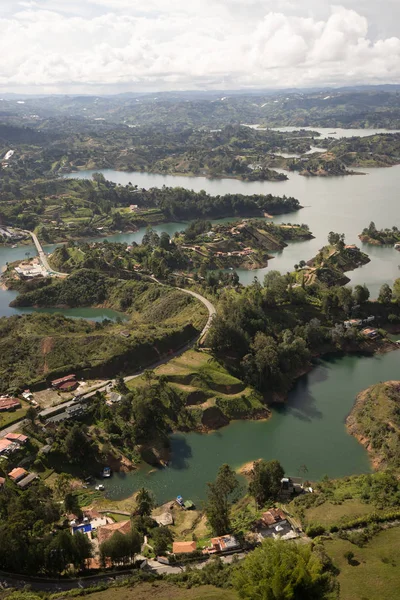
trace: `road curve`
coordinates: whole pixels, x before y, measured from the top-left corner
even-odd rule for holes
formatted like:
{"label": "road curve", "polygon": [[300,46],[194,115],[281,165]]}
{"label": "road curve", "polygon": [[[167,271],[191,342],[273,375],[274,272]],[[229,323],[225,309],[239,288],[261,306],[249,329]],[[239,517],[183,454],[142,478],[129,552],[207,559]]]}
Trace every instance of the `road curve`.
{"label": "road curve", "polygon": [[32,238],[39,256],[39,259],[42,265],[47,271],[49,275],[52,274],[61,277],[67,277],[68,275],[67,273],[63,273],[59,272],[53,270],[48,261],[46,253],[44,251],[42,246],[35,233],[27,230],[26,229],[25,233],[29,234]]}
{"label": "road curve", "polygon": [[214,316],[216,313],[216,309],[214,305],[206,298],[198,293],[184,288],[176,288],[181,291],[194,297],[204,304],[209,312],[209,316],[207,322],[199,337],[200,344],[204,340],[207,333],[211,326]]}

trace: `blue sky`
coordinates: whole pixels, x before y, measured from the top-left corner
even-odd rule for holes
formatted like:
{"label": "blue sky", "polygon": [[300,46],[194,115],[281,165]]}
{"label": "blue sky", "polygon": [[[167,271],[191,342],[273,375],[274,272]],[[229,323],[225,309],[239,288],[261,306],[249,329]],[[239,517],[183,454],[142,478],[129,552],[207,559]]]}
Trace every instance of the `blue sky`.
{"label": "blue sky", "polygon": [[0,0],[0,89],[4,91],[25,92],[104,92],[200,89],[277,88],[283,87],[379,83],[400,83],[400,0],[344,0],[337,4],[321,0],[31,0]]}

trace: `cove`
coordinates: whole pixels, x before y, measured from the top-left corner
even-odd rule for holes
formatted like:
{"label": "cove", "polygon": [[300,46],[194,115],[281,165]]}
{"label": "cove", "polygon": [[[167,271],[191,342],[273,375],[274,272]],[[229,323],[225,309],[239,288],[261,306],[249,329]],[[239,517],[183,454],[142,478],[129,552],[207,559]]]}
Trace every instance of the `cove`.
{"label": "cove", "polygon": [[[383,283],[393,284],[394,279],[400,276],[399,268],[400,256],[392,247],[379,247],[360,244],[358,234],[374,220],[378,228],[396,225],[400,227],[397,198],[400,175],[400,165],[388,168],[359,169],[364,175],[333,177],[303,177],[296,173],[288,173],[289,180],[279,182],[248,182],[232,179],[209,179],[202,177],[189,177],[138,172],[122,172],[111,170],[101,170],[106,179],[125,186],[129,182],[142,188],[169,186],[177,186],[198,191],[203,189],[214,195],[222,195],[227,193],[258,194],[268,194],[293,196],[299,199],[304,208],[296,212],[275,217],[273,222],[308,223],[315,239],[290,244],[283,251],[276,253],[267,268],[252,271],[238,270],[241,282],[248,285],[256,275],[262,281],[267,270],[276,269],[283,273],[293,270],[293,266],[301,260],[307,260],[314,256],[327,241],[329,231],[345,233],[347,242],[362,245],[362,249],[370,255],[371,262],[363,267],[347,274],[351,281],[351,285],[365,284],[369,287],[372,298],[376,298]],[[71,177],[88,178],[96,171],[81,171],[67,175]],[[170,224],[158,225],[158,230],[168,230]],[[133,240],[137,234],[126,235],[124,241]],[[113,236],[108,239],[120,240]],[[181,230],[184,226],[176,224]]]}
{"label": "cove", "polygon": [[152,489],[159,503],[171,500],[179,494],[201,504],[205,497],[207,482],[213,480],[220,465],[226,462],[236,469],[246,462],[260,458],[280,460],[288,474],[296,476],[303,465],[308,468],[307,479],[318,480],[324,476],[337,477],[372,472],[365,449],[345,430],[345,420],[353,405],[356,395],[363,389],[377,382],[398,378],[400,363],[400,352],[394,351],[389,353],[370,357],[354,355],[332,356],[320,361],[310,373],[298,379],[289,395],[288,404],[273,408],[272,418],[267,421],[237,421],[224,428],[208,434],[191,433],[185,434],[179,433],[171,435],[172,455],[170,465],[166,468],[156,470],[143,467],[137,471],[126,474],[115,474],[106,485],[106,497],[113,499],[125,498],[144,486]]}

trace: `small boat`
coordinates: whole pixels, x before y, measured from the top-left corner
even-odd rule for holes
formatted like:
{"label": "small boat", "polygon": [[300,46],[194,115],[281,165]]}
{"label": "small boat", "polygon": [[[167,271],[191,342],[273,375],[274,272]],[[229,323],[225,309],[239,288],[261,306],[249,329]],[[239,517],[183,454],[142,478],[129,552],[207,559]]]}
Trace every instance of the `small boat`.
{"label": "small boat", "polygon": [[111,476],[111,468],[107,466],[103,468],[102,476],[105,478],[107,478]]}
{"label": "small boat", "polygon": [[179,495],[176,498],[176,502],[177,502],[179,506],[184,507],[184,504],[183,497]]}
{"label": "small boat", "polygon": [[98,491],[103,491],[105,490],[105,486],[103,484],[99,484],[95,486],[95,490]]}
{"label": "small boat", "polygon": [[18,247],[17,244],[15,244],[11,246],[13,249]]}

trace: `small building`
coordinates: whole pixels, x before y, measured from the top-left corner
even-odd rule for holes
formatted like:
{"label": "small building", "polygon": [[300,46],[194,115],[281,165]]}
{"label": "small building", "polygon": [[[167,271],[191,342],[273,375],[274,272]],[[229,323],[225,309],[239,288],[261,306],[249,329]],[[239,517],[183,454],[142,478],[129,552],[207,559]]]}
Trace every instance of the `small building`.
{"label": "small building", "polygon": [[16,398],[6,397],[0,397],[0,412],[10,411],[15,410],[18,408],[21,408],[21,404],[20,400]]}
{"label": "small building", "polygon": [[346,329],[353,327],[361,326],[363,322],[362,320],[358,319],[349,319],[351,320],[344,321],[344,323],[343,324]]}
{"label": "small building", "polygon": [[76,380],[76,376],[75,374],[71,374],[55,380],[51,381],[51,386],[56,389],[60,389],[60,385],[61,386],[66,383],[73,382],[77,383]]}
{"label": "small building", "polygon": [[263,513],[261,517],[261,521],[268,527],[273,526],[282,521],[286,521],[286,514],[280,509],[271,508],[267,511]]}
{"label": "small building", "polygon": [[208,553],[208,554],[228,552],[234,550],[239,549],[240,545],[236,538],[232,535],[227,535],[223,536],[217,537],[211,539],[211,545],[202,552],[204,553]]}
{"label": "small building", "polygon": [[298,477],[286,477],[281,479],[281,494],[284,496],[288,496],[301,493],[304,491],[303,486],[303,480]]}
{"label": "small building", "polygon": [[122,337],[129,338],[131,334],[130,333],[128,330],[123,330],[119,332]]}
{"label": "small building", "polygon": [[17,482],[18,487],[22,489],[24,489],[29,486],[32,482],[38,478],[37,474],[32,472],[22,479]]}
{"label": "small building", "polygon": [[374,339],[380,336],[377,330],[376,329],[368,328],[364,328],[361,332],[363,336],[369,339]]}
{"label": "small building", "polygon": [[173,550],[172,550],[174,554],[181,554],[192,553],[196,551],[197,547],[197,545],[195,541],[184,541],[178,542],[180,541],[176,542],[173,542]]}
{"label": "small building", "polygon": [[74,391],[79,385],[78,381],[67,381],[61,384],[57,387],[58,391],[63,392],[67,392]]}
{"label": "small building", "polygon": [[344,248],[345,250],[354,251],[358,251],[358,247],[354,244],[349,244],[351,245],[345,245]]}
{"label": "small building", "polygon": [[97,534],[99,546],[100,545],[112,537],[114,533],[119,532],[125,535],[131,531],[131,524],[130,520],[125,520],[127,521],[123,521],[102,526],[97,529]]}
{"label": "small building", "polygon": [[19,481],[28,475],[28,471],[21,467],[16,467],[18,468],[14,468],[8,475],[9,477],[12,481],[17,482]]}
{"label": "small building", "polygon": [[0,439],[0,455],[5,454],[6,454],[12,450],[14,446],[13,442],[9,440],[2,438],[4,439]]}
{"label": "small building", "polygon": [[131,204],[129,208],[131,212],[138,212],[139,210],[139,206],[135,204]]}
{"label": "small building", "polygon": [[10,432],[5,435],[5,439],[6,439],[12,442],[16,442],[21,445],[25,445],[28,440],[28,436],[22,434],[14,433]]}

